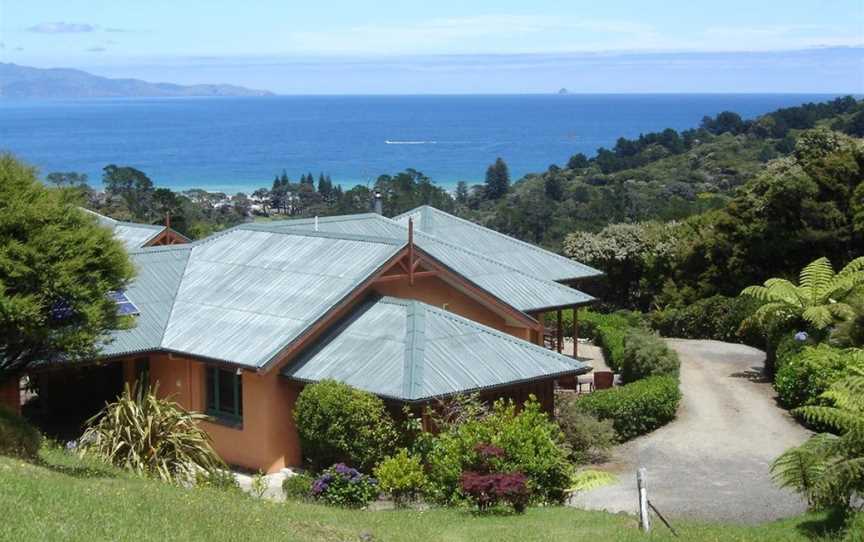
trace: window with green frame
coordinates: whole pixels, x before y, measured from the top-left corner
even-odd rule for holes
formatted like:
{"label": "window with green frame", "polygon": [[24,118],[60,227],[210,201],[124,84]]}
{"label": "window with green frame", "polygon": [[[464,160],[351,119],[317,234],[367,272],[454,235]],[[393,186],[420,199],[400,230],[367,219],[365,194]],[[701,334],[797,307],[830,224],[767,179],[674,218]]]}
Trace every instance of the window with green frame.
{"label": "window with green frame", "polygon": [[207,367],[207,414],[234,423],[242,423],[242,376],[231,370],[215,367]]}

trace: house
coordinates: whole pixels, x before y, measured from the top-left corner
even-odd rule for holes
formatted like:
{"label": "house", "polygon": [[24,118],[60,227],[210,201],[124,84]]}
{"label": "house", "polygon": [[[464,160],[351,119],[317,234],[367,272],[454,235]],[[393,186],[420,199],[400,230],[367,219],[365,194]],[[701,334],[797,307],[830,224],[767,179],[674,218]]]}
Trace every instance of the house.
{"label": "house", "polygon": [[82,210],[96,217],[100,224],[112,230],[114,237],[123,242],[127,250],[133,250],[148,247],[189,243],[190,239],[170,228],[170,222],[163,226],[120,221],[83,208]]}
{"label": "house", "polygon": [[[394,410],[404,405],[417,407],[454,394],[477,391],[487,398],[508,397],[523,400],[533,393],[551,411],[555,381],[591,371],[587,364],[544,347],[543,312],[569,310],[593,301],[590,296],[562,283],[597,275],[598,271],[426,206],[390,220],[376,213],[242,225],[193,243],[129,249],[139,274],[124,294],[136,314],[135,328],[114,331],[99,360],[77,367],[57,366],[34,375],[45,398],[83,395],[74,382],[99,381],[88,397],[110,398],[126,382],[145,380],[188,409],[204,412],[210,417],[202,423],[212,438],[215,450],[230,464],[267,472],[301,464],[301,452],[292,414],[295,400],[305,384],[334,378],[381,396]],[[75,381],[76,370],[89,376]]]}

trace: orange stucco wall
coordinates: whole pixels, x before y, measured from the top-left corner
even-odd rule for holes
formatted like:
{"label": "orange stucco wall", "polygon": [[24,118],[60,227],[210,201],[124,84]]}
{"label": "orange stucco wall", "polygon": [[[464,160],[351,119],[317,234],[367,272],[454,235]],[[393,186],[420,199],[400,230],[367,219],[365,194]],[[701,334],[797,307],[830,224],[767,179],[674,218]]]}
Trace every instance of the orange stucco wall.
{"label": "orange stucco wall", "polygon": [[[243,424],[237,427],[215,422],[202,422],[203,428],[211,435],[215,451],[229,464],[271,473],[287,466],[298,466],[301,462],[299,442],[293,420],[293,409],[298,390],[278,375],[278,370],[261,375],[245,370],[242,375],[243,397]],[[203,413],[206,409],[206,364],[179,356],[155,355],[150,357],[150,382],[152,386],[158,382],[158,394],[163,397],[170,397],[187,409]],[[134,360],[126,362],[125,374],[128,382],[134,378]]]}
{"label": "orange stucco wall", "polygon": [[407,299],[415,299],[437,307],[442,308],[471,320],[526,340],[532,340],[530,328],[507,325],[505,319],[468,295],[461,292],[437,277],[422,277],[415,279],[414,286],[406,279],[397,280],[379,283],[373,286],[374,290],[381,295]]}

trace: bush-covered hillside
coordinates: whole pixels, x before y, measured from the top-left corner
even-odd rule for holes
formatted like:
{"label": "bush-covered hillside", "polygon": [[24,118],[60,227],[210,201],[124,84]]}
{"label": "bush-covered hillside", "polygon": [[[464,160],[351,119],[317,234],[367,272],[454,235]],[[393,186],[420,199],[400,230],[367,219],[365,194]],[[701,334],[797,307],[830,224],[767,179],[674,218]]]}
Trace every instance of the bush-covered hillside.
{"label": "bush-covered hillside", "polygon": [[700,127],[679,133],[671,129],[630,140],[621,137],[613,149],[599,148],[594,158],[576,154],[562,167],[553,165],[544,173],[529,175],[513,184],[503,196],[493,199],[480,196],[482,187],[476,187],[461,203],[459,210],[466,216],[505,233],[558,250],[566,234],[578,230],[597,231],[609,224],[651,220],[670,221],[723,207],[740,187],[763,171],[770,160],[790,155],[794,150],[797,139],[804,130],[822,127],[860,137],[864,120],[864,102],[847,97],[828,102],[778,110],[753,120],[743,120],[735,113],[727,112],[703,119]]}

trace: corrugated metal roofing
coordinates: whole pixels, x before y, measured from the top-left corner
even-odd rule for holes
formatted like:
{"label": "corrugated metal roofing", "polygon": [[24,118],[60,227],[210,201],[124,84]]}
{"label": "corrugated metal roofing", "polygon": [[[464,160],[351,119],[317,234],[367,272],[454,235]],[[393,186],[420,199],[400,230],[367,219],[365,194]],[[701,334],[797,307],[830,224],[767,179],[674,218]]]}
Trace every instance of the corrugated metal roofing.
{"label": "corrugated metal roofing", "polygon": [[[582,304],[592,301],[592,297],[582,292],[521,270],[512,265],[517,258],[509,258],[504,261],[494,259],[466,248],[459,244],[417,231],[414,236],[416,245],[453,270],[517,309],[528,312],[541,309]],[[387,236],[395,240],[407,240],[407,228],[378,214],[362,214],[317,219],[320,232],[347,233],[366,235]],[[273,222],[254,226],[263,230],[280,231],[307,231],[315,226],[314,218]]]}
{"label": "corrugated metal roofing", "polygon": [[282,371],[283,376],[300,381],[338,380],[384,397],[413,401],[502,386],[514,383],[588,372],[591,366],[418,301],[396,299],[387,297],[368,303],[359,308],[336,329]]}
{"label": "corrugated metal roofing", "polygon": [[168,349],[255,367],[263,365],[394,255],[401,247],[398,243],[349,239],[301,234],[235,229],[196,245],[192,251],[162,343]]}
{"label": "corrugated metal roofing", "polygon": [[125,354],[157,349],[161,347],[161,342],[171,311],[191,250],[190,245],[181,245],[170,248],[155,248],[131,253],[131,259],[137,270],[136,278],[125,291],[127,298],[139,308],[139,315],[135,317],[136,325],[132,329],[116,331],[111,334],[111,342],[104,346],[102,353],[106,356]]}
{"label": "corrugated metal roofing", "polygon": [[[406,245],[407,229],[377,214],[319,218],[316,232],[314,219],[243,225],[188,245],[139,249],[131,254],[139,269],[139,275],[127,291],[128,298],[140,308],[137,328],[114,332],[114,340],[105,350],[105,356],[157,349],[183,353],[260,369]],[[593,299],[582,292],[525,273],[493,259],[418,231],[415,237],[418,248],[508,304],[523,311],[584,303]]]}
{"label": "corrugated metal roofing", "polygon": [[87,209],[82,208],[82,210],[96,217],[100,224],[112,230],[114,237],[123,242],[127,250],[130,251],[144,247],[150,241],[160,234],[165,228],[165,226],[143,224],[119,221]]}
{"label": "corrugated metal roofing", "polygon": [[430,206],[421,206],[396,217],[392,220],[406,227],[409,219],[413,219],[416,229],[441,240],[450,242],[485,256],[498,260],[532,276],[554,281],[578,279],[602,274],[600,271],[570,259],[447,213]]}
{"label": "corrugated metal roofing", "polygon": [[126,291],[127,297],[141,309],[136,328],[113,332],[114,341],[104,350],[106,356],[158,348],[256,368],[261,367],[399,251],[403,244],[387,239],[362,238],[348,235],[261,231],[236,228],[193,244],[142,249],[132,255],[140,274]]}

